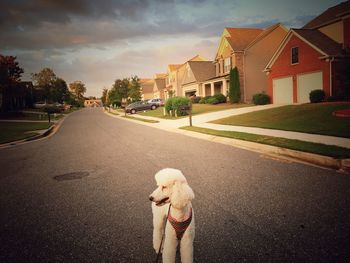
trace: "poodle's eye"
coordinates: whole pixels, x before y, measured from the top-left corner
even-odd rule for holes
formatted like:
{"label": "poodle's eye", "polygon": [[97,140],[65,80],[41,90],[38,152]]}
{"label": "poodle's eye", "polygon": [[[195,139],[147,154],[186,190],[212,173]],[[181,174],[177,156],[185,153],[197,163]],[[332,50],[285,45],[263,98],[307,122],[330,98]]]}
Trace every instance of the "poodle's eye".
{"label": "poodle's eye", "polygon": [[162,186],[162,191],[166,189],[168,188],[166,186]]}

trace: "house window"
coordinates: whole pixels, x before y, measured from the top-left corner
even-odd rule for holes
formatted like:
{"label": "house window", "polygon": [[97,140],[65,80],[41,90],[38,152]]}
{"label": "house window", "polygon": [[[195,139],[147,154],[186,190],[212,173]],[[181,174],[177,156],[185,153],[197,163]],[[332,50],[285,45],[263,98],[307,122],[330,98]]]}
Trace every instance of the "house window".
{"label": "house window", "polygon": [[229,57],[227,58],[225,58],[224,63],[224,73],[226,73],[230,71],[231,67],[231,58]]}
{"label": "house window", "polygon": [[293,47],[291,50],[291,64],[297,64],[299,61],[299,55],[298,57],[299,52],[298,47]]}

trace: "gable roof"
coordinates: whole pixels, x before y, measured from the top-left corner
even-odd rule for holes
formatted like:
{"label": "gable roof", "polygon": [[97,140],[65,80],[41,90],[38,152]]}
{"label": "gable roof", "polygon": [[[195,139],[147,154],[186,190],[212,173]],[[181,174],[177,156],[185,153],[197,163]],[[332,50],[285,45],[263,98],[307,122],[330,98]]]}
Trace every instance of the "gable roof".
{"label": "gable roof", "polygon": [[159,91],[163,90],[166,86],[165,85],[165,78],[155,78],[154,81],[153,91]]}
{"label": "gable roof", "polygon": [[315,29],[337,21],[342,19],[341,18],[346,15],[350,13],[350,1],[346,1],[339,4],[335,6],[329,8],[318,16],[313,19],[309,22],[302,28],[306,29]]}
{"label": "gable roof", "polygon": [[141,79],[140,82],[140,84],[142,91],[143,94],[147,93],[151,93],[153,92],[154,80],[152,79]]}
{"label": "gable roof", "polygon": [[275,23],[277,24],[271,25],[271,26],[264,29],[263,30],[246,48],[247,49],[248,49],[254,45],[266,36],[276,29],[280,27],[281,28],[285,31],[285,34],[287,34],[288,30],[287,28],[282,25],[284,24],[279,23]]}
{"label": "gable roof", "polygon": [[170,72],[171,70],[171,72],[176,70],[184,64],[169,64],[168,66]]}
{"label": "gable roof", "polygon": [[272,66],[279,56],[286,45],[293,35],[297,37],[319,52],[325,57],[343,57],[348,56],[344,52],[341,44],[339,44],[318,30],[308,29],[290,29],[288,33],[283,40],[277,49],[269,62],[265,67],[264,71],[268,71]]}
{"label": "gable roof", "polygon": [[154,79],[162,79],[166,78],[167,74],[168,73],[156,73],[154,77]]}
{"label": "gable roof", "polygon": [[211,78],[215,76],[215,67],[212,61],[189,61],[188,64],[191,69],[196,82],[201,82]]}
{"label": "gable roof", "polygon": [[259,34],[263,32],[263,29],[253,28],[225,28],[225,29],[229,34],[230,35],[225,37],[227,41],[231,47],[234,51],[243,51]]}
{"label": "gable roof", "polygon": [[336,56],[338,57],[343,55],[342,44],[340,44],[336,42],[318,30],[304,29],[292,29],[293,32],[298,36],[305,40],[310,44],[311,44],[318,49],[327,56]]}

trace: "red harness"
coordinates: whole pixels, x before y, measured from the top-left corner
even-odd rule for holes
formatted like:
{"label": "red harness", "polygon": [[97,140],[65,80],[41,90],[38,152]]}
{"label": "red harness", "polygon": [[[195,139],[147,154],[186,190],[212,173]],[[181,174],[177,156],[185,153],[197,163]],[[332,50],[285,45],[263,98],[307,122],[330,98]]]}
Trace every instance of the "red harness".
{"label": "red harness", "polygon": [[180,222],[178,221],[170,215],[170,213],[169,211],[168,218],[169,222],[170,222],[174,229],[176,233],[177,239],[180,240],[181,240],[186,230],[190,224],[192,220],[192,207],[190,210],[190,214],[188,219],[184,221]]}

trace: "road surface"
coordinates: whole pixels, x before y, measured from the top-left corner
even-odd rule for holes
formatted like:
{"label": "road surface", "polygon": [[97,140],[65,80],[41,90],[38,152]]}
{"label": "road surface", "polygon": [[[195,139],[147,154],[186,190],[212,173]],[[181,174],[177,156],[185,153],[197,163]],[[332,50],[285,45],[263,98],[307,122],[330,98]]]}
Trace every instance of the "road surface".
{"label": "road surface", "polygon": [[334,171],[297,163],[283,161],[245,150],[164,131],[125,120],[112,118],[104,114],[101,109],[84,109],[70,115],[56,134],[43,140],[0,150],[0,205],[1,209],[0,224],[0,262],[154,262],[155,256],[152,246],[152,222],[151,205],[148,197],[155,187],[154,175],[158,170],[168,167],[181,169],[186,176],[196,196],[193,202],[196,216],[195,262],[346,262],[350,257],[350,177]]}

